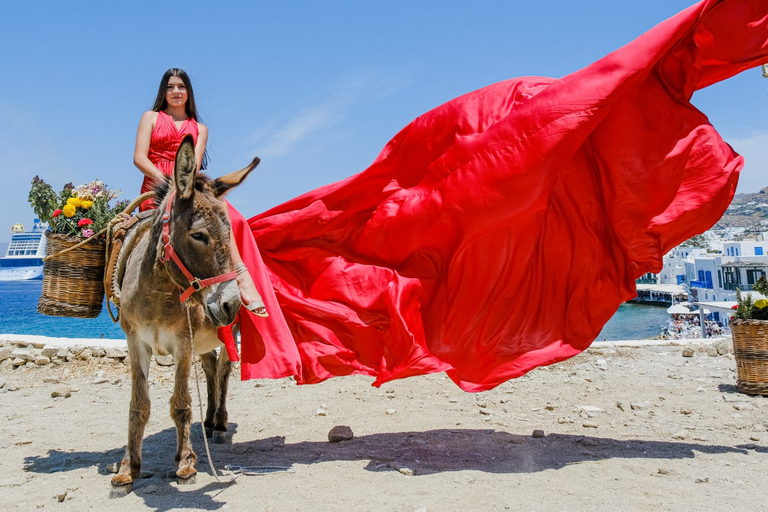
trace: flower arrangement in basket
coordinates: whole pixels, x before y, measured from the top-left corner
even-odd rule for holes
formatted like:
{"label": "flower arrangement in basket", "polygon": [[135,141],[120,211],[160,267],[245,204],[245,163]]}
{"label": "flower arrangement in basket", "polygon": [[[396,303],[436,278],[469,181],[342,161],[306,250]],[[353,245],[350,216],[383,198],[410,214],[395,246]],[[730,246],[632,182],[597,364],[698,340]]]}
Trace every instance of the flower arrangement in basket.
{"label": "flower arrangement in basket", "polygon": [[[737,301],[731,322],[731,329],[737,366],[737,385],[740,391],[751,394],[768,395],[768,300],[762,298],[754,301],[750,292],[744,295],[737,288]],[[768,298],[768,281],[763,275],[753,286],[753,290]]]}
{"label": "flower arrangement in basket", "polygon": [[46,256],[44,260],[43,287],[37,310],[46,315],[91,318],[98,316],[101,310],[104,296],[103,279],[105,263],[105,232],[111,220],[126,207],[127,201],[115,201],[120,192],[109,188],[99,180],[76,187],[68,182],[58,194],[45,181],[35,176],[28,199],[39,220],[49,223],[50,231],[46,232],[47,241]]}

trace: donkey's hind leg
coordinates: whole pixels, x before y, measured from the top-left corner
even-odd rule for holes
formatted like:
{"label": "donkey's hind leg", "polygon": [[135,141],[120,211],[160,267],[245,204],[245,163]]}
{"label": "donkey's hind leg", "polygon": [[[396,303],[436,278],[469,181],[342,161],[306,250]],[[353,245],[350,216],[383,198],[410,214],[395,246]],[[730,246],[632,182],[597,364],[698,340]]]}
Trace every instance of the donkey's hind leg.
{"label": "donkey's hind leg", "polygon": [[148,390],[148,373],[151,354],[149,347],[129,334],[128,341],[132,381],[128,431],[128,441],[125,454],[121,462],[119,471],[112,479],[112,485],[117,486],[130,486],[134,479],[139,479],[142,459],[142,447],[144,431],[150,415],[150,400]]}
{"label": "donkey's hind leg", "polygon": [[171,415],[176,425],[177,435],[177,449],[175,460],[178,466],[176,474],[182,483],[192,483],[192,477],[196,475],[197,471],[195,467],[197,457],[192,447],[190,438],[192,417],[191,398],[189,390],[189,378],[192,360],[192,351],[188,340],[179,340],[180,349],[175,351],[174,358],[176,364],[174,392],[170,400]]}
{"label": "donkey's hind leg", "polygon": [[214,424],[214,416],[217,408],[218,386],[218,381],[216,378],[217,355],[215,350],[199,355],[206,378],[207,396],[207,404],[204,425],[205,433],[206,437],[211,438],[213,434]]}

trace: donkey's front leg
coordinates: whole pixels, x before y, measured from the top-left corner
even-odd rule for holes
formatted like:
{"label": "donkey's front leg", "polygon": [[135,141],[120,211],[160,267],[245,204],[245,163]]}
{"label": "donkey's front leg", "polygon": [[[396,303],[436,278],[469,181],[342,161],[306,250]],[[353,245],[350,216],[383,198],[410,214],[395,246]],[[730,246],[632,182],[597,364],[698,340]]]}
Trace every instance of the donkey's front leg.
{"label": "donkey's front leg", "polygon": [[112,479],[112,486],[130,486],[134,479],[139,479],[142,459],[142,447],[144,431],[150,415],[150,400],[148,390],[148,373],[151,355],[151,349],[135,336],[127,334],[131,371],[131,396],[129,413],[128,440],[125,454],[121,462],[119,472]]}
{"label": "donkey's front leg", "polygon": [[189,388],[189,377],[193,355],[189,340],[182,337],[179,341],[180,346],[174,355],[176,366],[174,392],[170,400],[171,415],[176,425],[177,433],[177,450],[175,458],[178,468],[176,475],[184,483],[192,483],[191,479],[197,472],[195,465],[197,457],[192,448],[190,436],[192,418],[191,399]]}

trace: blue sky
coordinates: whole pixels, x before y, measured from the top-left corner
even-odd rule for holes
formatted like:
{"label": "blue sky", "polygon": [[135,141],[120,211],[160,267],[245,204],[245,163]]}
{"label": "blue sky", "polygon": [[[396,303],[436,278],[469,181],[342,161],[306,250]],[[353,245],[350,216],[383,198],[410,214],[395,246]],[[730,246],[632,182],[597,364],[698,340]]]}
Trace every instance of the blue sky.
{"label": "blue sky", "polygon": [[[5,182],[4,200],[0,202],[0,243],[10,238],[10,226],[18,221],[30,225],[33,214],[27,202],[30,180],[37,174],[59,189],[65,182],[84,183],[98,177],[130,199],[138,195],[142,174],[131,164],[136,130],[141,113],[151,107],[161,75],[169,67],[182,67],[191,75],[202,119],[209,127],[210,174],[219,175],[242,167],[258,154],[263,164],[229,199],[248,217],[305,192],[364,170],[397,131],[420,114],[456,96],[507,78],[528,75],[560,77],[576,70],[614,50],[694,2],[686,0],[500,1],[439,1],[341,2],[267,1],[219,2],[63,2],[31,0],[4,4],[0,25],[3,70],[0,82],[0,172]],[[729,143],[747,158],[738,192],[753,192],[768,185],[768,81],[755,69],[696,93],[694,101]]]}

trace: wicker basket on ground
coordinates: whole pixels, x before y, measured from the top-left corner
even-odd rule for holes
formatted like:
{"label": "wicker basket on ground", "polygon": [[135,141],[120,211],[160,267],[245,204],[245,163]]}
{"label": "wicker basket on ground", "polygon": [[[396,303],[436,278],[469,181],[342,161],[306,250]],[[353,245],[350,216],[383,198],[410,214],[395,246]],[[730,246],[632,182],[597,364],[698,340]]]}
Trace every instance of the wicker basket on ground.
{"label": "wicker basket on ground", "polygon": [[40,313],[53,316],[88,318],[97,317],[101,312],[104,296],[103,276],[104,277],[106,242],[102,239],[92,239],[81,246],[68,251],[62,252],[84,241],[80,238],[46,232],[47,242],[46,257],[44,261],[43,286],[37,309]]}
{"label": "wicker basket on ground", "polygon": [[750,394],[768,395],[768,320],[753,320],[733,319],[730,323],[734,347],[734,351],[737,367],[737,386],[740,391]]}

